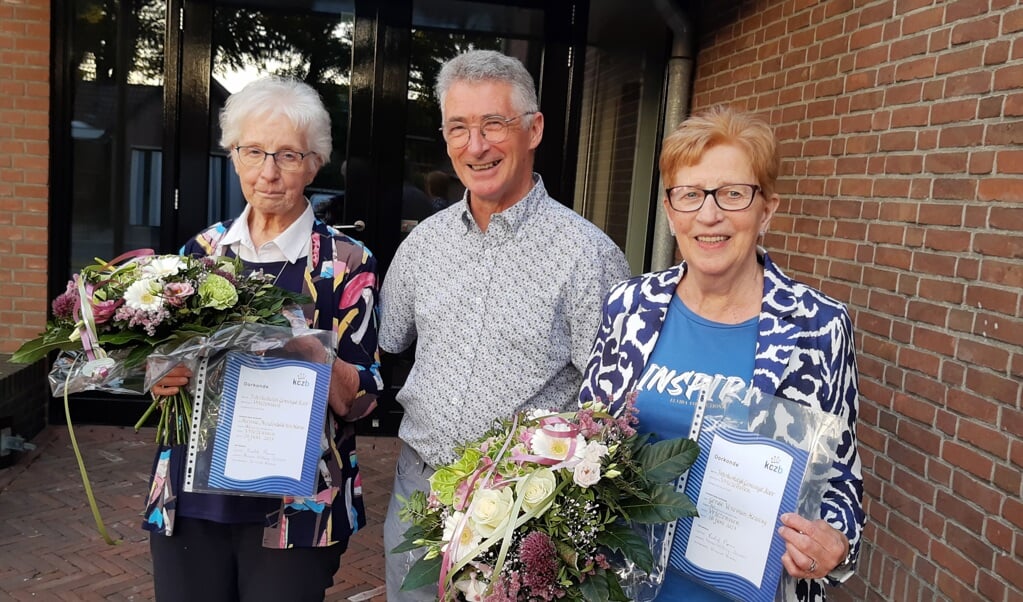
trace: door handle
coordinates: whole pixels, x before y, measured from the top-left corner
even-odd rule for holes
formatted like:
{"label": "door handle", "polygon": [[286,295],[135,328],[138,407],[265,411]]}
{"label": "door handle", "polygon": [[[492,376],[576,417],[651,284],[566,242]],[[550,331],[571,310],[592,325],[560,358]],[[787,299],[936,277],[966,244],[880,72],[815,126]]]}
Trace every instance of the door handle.
{"label": "door handle", "polygon": [[345,225],[333,225],[333,227],[339,230],[344,230],[351,229],[360,232],[364,230],[366,226],[365,222],[362,220],[356,220],[354,223]]}

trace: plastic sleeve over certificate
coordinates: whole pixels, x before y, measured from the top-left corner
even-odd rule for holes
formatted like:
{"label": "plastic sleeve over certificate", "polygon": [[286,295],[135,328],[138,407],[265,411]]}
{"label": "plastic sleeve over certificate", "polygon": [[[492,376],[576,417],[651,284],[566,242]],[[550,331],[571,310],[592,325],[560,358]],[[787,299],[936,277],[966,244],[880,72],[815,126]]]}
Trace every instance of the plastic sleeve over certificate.
{"label": "plastic sleeve over certificate", "polygon": [[205,392],[195,398],[194,425],[208,424],[214,428],[193,428],[190,436],[185,483],[185,491],[253,495],[309,497],[315,494],[320,447],[326,414],[331,371],[330,364],[265,356],[233,351],[224,356],[221,369],[208,372],[208,363],[201,363],[197,381],[213,379],[200,389]]}
{"label": "plastic sleeve over certificate", "polygon": [[766,602],[774,599],[782,568],[781,557],[785,550],[784,540],[775,536],[780,514],[795,511],[809,454],[797,447],[756,434],[729,428],[703,430],[698,438],[701,449],[707,450],[691,468],[684,491],[698,506],[699,517],[680,521],[670,559],[670,564],[682,572],[735,599],[753,602]]}

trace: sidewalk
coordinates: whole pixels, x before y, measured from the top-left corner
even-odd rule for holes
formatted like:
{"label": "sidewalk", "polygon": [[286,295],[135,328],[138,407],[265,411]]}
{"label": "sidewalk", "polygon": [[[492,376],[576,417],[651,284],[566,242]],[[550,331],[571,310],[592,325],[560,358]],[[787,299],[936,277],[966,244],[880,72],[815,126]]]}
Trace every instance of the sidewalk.
{"label": "sidewalk", "polygon": [[[138,526],[153,455],[153,429],[144,429],[136,435],[132,428],[84,425],[74,429],[107,532],[120,543],[110,547],[97,532],[84,490],[66,427],[55,425],[47,428],[31,441],[38,448],[21,456],[13,466],[0,470],[0,600],[35,601],[153,600],[148,534]],[[353,537],[326,601],[383,602],[386,598],[384,591],[382,527],[390,494],[399,439],[389,437],[359,437],[358,449],[369,525]]]}

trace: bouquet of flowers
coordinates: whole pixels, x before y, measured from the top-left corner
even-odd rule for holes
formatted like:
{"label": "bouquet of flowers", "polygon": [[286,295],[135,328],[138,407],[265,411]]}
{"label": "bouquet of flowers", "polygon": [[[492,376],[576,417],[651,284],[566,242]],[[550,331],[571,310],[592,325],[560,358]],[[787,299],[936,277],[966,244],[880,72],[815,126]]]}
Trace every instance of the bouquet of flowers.
{"label": "bouquet of flowers", "polygon": [[[32,363],[55,350],[61,350],[50,375],[54,396],[92,389],[118,393],[144,393],[145,360],[160,346],[211,333],[230,323],[252,322],[288,326],[288,321],[281,309],[306,299],[273,285],[276,276],[259,272],[243,275],[242,263],[238,258],[155,255],[149,250],[132,251],[108,262],[100,261],[84,268],[68,282],[66,290],[52,302],[52,318],[40,336],[23,344],[10,359],[15,362]],[[190,406],[186,392],[168,399],[156,397],[135,428],[140,427],[157,407],[163,410],[157,429],[157,440],[167,445],[187,442]]]}
{"label": "bouquet of flowers", "polygon": [[402,520],[412,523],[396,553],[425,549],[425,553],[411,568],[402,587],[406,590],[436,584],[439,600],[496,601],[539,600],[628,600],[620,579],[636,568],[650,573],[654,559],[647,540],[635,531],[632,524],[658,524],[697,514],[695,506],[684,493],[675,491],[674,483],[700,454],[696,443],[688,439],[670,439],[651,443],[648,436],[636,434],[634,398],[630,396],[613,415],[605,404],[590,401],[577,412],[555,413],[534,410],[501,422],[481,438],[459,448],[460,459],[435,471],[429,494],[417,491],[403,503]]}

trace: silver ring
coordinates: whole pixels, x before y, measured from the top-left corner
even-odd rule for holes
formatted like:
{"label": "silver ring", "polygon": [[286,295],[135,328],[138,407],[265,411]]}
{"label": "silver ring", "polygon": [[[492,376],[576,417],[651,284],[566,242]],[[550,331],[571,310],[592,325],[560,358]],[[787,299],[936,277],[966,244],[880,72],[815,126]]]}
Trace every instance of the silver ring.
{"label": "silver ring", "polygon": [[818,563],[816,559],[812,558],[811,559],[811,563],[808,569],[807,570],[808,574],[813,574],[816,570],[818,566]]}

